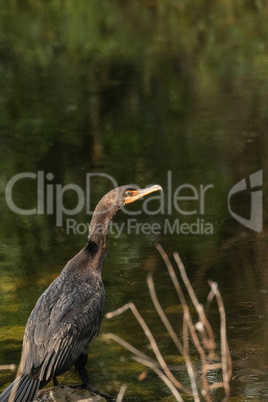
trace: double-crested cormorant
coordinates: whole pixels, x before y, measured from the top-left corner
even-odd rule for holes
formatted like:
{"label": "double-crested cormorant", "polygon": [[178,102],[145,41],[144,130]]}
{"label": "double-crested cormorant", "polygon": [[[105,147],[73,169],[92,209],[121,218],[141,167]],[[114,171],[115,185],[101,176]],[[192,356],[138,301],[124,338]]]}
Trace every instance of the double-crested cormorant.
{"label": "double-crested cormorant", "polygon": [[56,377],[66,372],[74,365],[80,376],[84,386],[96,392],[95,388],[91,386],[85,367],[87,360],[87,346],[100,329],[105,301],[105,292],[101,277],[101,270],[107,253],[108,241],[107,231],[109,223],[122,207],[152,192],[160,190],[160,186],[156,185],[145,189],[139,190],[131,186],[121,186],[107,193],[96,206],[89,228],[89,237],[87,245],[73,258],[68,262],[60,274],[39,298],[26,324],[22,351],[22,355],[17,378],[0,396],[0,402],[12,401],[17,402],[34,401],[37,391],[53,379],[55,386],[57,382]]}

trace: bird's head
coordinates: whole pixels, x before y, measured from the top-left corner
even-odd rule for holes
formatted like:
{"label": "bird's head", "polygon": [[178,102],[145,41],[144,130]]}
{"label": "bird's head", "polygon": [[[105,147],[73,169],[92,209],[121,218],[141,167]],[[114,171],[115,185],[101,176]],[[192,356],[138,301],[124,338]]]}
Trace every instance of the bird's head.
{"label": "bird's head", "polygon": [[144,189],[138,189],[135,187],[126,185],[114,189],[104,195],[97,205],[94,212],[90,225],[89,230],[89,239],[99,242],[103,235],[107,236],[108,225],[113,218],[124,206],[137,200],[142,197],[159,190],[162,190],[161,186],[157,185],[152,186]]}
{"label": "bird's head", "polygon": [[118,197],[122,199],[118,202],[123,202],[123,206],[127,204],[131,203],[139,199],[140,198],[145,196],[153,192],[157,191],[162,190],[162,187],[158,185],[153,185],[155,186],[148,187],[144,189],[138,189],[134,187],[128,186],[123,186],[118,189],[121,189],[119,193],[121,193],[121,198],[120,196]]}
{"label": "bird's head", "polygon": [[122,207],[135,201],[142,197],[143,197],[153,192],[157,191],[162,190],[162,187],[158,185],[151,186],[144,189],[138,189],[135,187],[129,185],[125,185],[114,189],[107,193],[100,201],[96,209],[96,212],[101,213],[118,212]]}

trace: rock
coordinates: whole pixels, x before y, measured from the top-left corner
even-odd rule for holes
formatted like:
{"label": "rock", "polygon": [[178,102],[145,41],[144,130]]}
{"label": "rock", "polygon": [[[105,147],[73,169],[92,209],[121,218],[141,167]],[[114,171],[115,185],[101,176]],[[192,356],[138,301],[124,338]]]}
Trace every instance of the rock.
{"label": "rock", "polygon": [[52,387],[39,391],[37,398],[35,402],[65,402],[106,402],[106,399],[100,396],[95,394],[88,390],[82,389],[78,389],[67,387]]}

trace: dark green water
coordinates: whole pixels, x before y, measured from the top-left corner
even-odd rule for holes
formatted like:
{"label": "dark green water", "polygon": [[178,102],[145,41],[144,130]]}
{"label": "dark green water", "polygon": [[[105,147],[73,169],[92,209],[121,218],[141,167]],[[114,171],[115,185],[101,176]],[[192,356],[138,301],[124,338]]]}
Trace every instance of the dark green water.
{"label": "dark green water", "polygon": [[[146,283],[147,272],[153,269],[157,292],[175,327],[180,332],[181,324],[177,298],[166,269],[155,247],[160,242],[171,258],[174,251],[179,252],[200,302],[205,303],[209,288],[207,282],[210,278],[218,283],[226,309],[228,341],[234,365],[230,401],[265,401],[268,397],[268,336],[267,206],[267,98],[268,90],[267,25],[263,17],[265,7],[253,2],[242,7],[239,2],[233,7],[215,2],[214,6],[205,3],[193,8],[185,1],[179,6],[172,2],[88,2],[75,3],[55,1],[48,4],[10,1],[1,9],[0,96],[0,217],[0,365],[19,362],[25,322],[39,296],[59,273],[65,264],[86,242],[87,232],[85,227],[91,217],[87,212],[113,185],[99,174],[110,175],[119,185],[130,183],[143,187],[158,183],[164,188],[163,196],[155,195],[128,208],[130,212],[141,210],[139,215],[119,214],[114,221],[123,228],[121,234],[111,233],[109,253],[102,273],[107,295],[107,313],[133,300],[153,332],[168,362],[179,364],[180,359],[152,305]],[[170,391],[150,370],[142,382],[137,380],[144,367],[130,360],[130,353],[105,339],[105,333],[112,332],[127,340],[145,353],[152,355],[147,339],[129,311],[111,320],[104,319],[100,335],[91,344],[88,367],[93,381],[101,388],[117,392],[123,382],[128,384],[126,400],[156,401],[168,398]],[[245,178],[249,188],[249,175],[260,171],[263,175],[263,184],[256,189],[263,192],[263,212],[260,204],[254,204],[264,223],[259,233],[237,221],[228,210],[228,193],[234,185]],[[24,215],[12,211],[5,197],[6,186],[13,176],[27,172],[34,176],[16,181],[11,198],[17,207],[26,210],[39,207],[39,213]],[[65,209],[78,209],[74,215],[56,213],[57,196],[65,185],[79,185],[87,203],[79,206],[76,191],[66,191],[63,200]],[[231,198],[232,211],[246,219],[250,218],[250,190],[243,190]],[[216,305],[212,304],[208,315],[219,343],[219,323]],[[14,372],[0,371],[0,391],[14,378]],[[77,382],[76,374],[70,371],[60,381],[66,384]],[[45,207],[38,197],[38,176]],[[219,390],[212,399],[221,400],[223,395]],[[187,384],[183,371],[179,379]],[[198,360],[198,354],[193,350],[193,358]],[[178,196],[193,197],[182,200]]]}

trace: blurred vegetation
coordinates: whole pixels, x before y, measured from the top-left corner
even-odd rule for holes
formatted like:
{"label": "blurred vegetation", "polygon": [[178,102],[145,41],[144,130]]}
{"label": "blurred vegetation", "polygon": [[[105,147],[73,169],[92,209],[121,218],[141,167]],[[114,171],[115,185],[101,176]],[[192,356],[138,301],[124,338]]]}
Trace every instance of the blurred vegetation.
{"label": "blurred vegetation", "polygon": [[[258,0],[238,1],[223,1],[205,2],[162,0],[134,1],[106,0],[101,2],[94,0],[90,1],[82,0],[78,3],[70,0],[38,1],[23,1],[9,0],[1,10],[1,25],[2,57],[12,58],[35,67],[43,67],[57,59],[67,57],[70,63],[75,64],[85,61],[89,62],[110,63],[120,59],[120,64],[124,64],[124,60],[130,64],[139,61],[139,67],[150,74],[148,78],[144,73],[144,78],[150,80],[155,69],[155,74],[159,73],[159,68],[172,68],[186,69],[193,68],[200,71],[205,70],[221,75],[230,74],[230,66],[234,78],[241,78],[254,69],[267,68],[267,5],[265,1]],[[162,67],[155,60],[162,61]],[[168,60],[173,61],[173,65]]]}
{"label": "blurred vegetation", "polygon": [[[72,123],[74,111],[79,111],[80,124],[90,124],[95,142],[100,141],[100,124],[103,124],[105,143],[114,151],[121,150],[120,136],[113,137],[114,119],[121,121],[122,115],[109,116],[109,112],[120,104],[124,113],[123,126],[125,130],[127,120],[131,123],[131,148],[139,153],[138,134],[133,125],[135,114],[140,118],[149,120],[148,112],[153,107],[163,116],[167,115],[176,119],[187,113],[186,101],[189,107],[195,106],[199,99],[210,107],[211,97],[218,93],[218,107],[226,107],[226,94],[241,90],[250,83],[256,91],[251,91],[247,96],[259,98],[243,99],[243,105],[257,101],[259,107],[254,111],[264,117],[267,83],[268,53],[267,3],[261,0],[204,2],[164,0],[132,1],[106,0],[100,2],[96,0],[75,2],[70,0],[38,1],[20,1],[12,0],[5,3],[1,10],[1,59],[3,82],[1,106],[9,107],[9,113],[3,113],[2,126],[10,125],[10,116],[17,124],[16,113],[24,114],[24,120],[19,119],[20,126],[15,130],[31,129],[31,145],[38,144],[39,152],[47,152],[48,143],[55,135],[52,129],[55,113],[59,113],[57,135],[75,148],[81,146],[85,140],[82,136],[66,134],[66,124]],[[45,108],[40,109],[40,97],[48,97],[53,94],[49,101],[43,101]],[[72,93],[72,103],[67,91]],[[29,145],[25,137],[24,146]]]}
{"label": "blurred vegetation", "polygon": [[[204,2],[200,1],[148,0],[144,1],[96,0],[75,2],[70,0],[28,1],[9,0],[0,9],[0,84],[1,192],[2,196],[8,179],[18,172],[43,170],[54,174],[54,183],[75,183],[85,188],[85,172],[99,171],[108,172],[120,183],[128,181],[142,185],[157,181],[165,186],[167,169],[182,173],[173,177],[174,185],[189,180],[200,184],[200,169],[207,182],[218,182],[218,193],[212,204],[221,210],[221,195],[229,185],[230,178],[247,174],[251,170],[260,168],[266,155],[268,84],[268,47],[267,2],[261,0]],[[44,252],[56,239],[61,240],[61,232],[52,236],[54,221],[46,218],[49,228],[40,232],[45,223],[42,217],[16,217],[8,210],[2,218],[16,220],[13,225],[5,224],[5,235],[12,233],[11,228],[20,225],[23,237],[28,226],[30,237],[25,243],[30,245],[34,239],[40,239]],[[35,205],[34,191],[20,189],[17,195],[20,204]],[[105,185],[96,183],[96,201],[109,187],[110,182]],[[72,205],[72,198],[66,202]]]}

